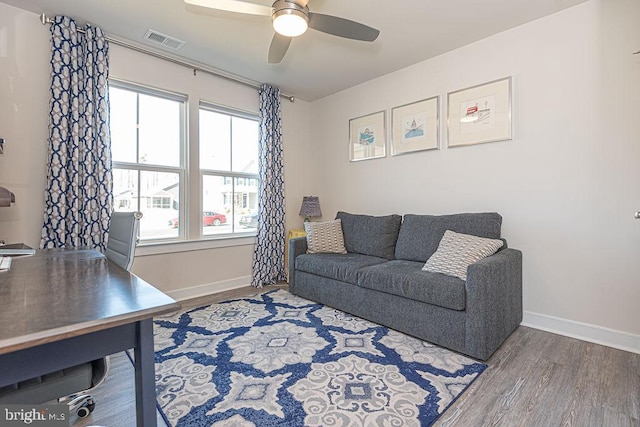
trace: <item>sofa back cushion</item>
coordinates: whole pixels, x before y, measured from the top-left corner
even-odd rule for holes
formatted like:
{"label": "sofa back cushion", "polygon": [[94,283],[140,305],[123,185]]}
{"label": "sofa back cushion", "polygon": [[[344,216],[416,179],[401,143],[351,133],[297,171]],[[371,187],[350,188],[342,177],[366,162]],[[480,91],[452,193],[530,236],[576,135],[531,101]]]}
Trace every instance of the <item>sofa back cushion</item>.
{"label": "sofa back cushion", "polygon": [[419,215],[409,214],[405,215],[400,229],[395,252],[395,258],[420,262],[426,262],[436,250],[446,230],[492,239],[500,239],[502,217],[497,213],[466,213],[462,214],[442,215]]}
{"label": "sofa back cushion", "polygon": [[355,253],[389,259],[394,259],[395,249],[402,220],[400,215],[375,216],[352,214],[344,212],[337,212],[336,219],[341,219],[345,247],[348,252]]}

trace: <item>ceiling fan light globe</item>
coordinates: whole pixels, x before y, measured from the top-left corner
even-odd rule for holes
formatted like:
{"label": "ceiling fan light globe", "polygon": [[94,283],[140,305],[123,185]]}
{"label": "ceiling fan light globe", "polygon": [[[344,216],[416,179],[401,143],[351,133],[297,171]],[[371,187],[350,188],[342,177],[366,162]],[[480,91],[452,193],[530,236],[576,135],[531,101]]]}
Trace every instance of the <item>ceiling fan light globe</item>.
{"label": "ceiling fan light globe", "polygon": [[301,12],[296,10],[286,9],[278,10],[273,13],[273,26],[275,31],[284,36],[289,37],[296,37],[306,32],[308,25],[308,17]]}

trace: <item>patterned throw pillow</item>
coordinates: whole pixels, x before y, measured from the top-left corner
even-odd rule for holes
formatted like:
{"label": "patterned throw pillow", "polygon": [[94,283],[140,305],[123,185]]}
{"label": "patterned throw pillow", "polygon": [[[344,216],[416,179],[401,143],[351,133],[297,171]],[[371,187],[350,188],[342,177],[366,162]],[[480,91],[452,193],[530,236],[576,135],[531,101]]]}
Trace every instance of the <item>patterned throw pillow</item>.
{"label": "patterned throw pillow", "polygon": [[467,267],[476,262],[495,253],[499,249],[503,246],[503,241],[494,239],[483,238],[471,235],[456,233],[450,230],[446,230],[435,253],[428,259],[422,270],[427,271],[441,273],[451,276],[454,276],[466,281]]}
{"label": "patterned throw pillow", "polygon": [[307,237],[307,253],[338,253],[342,254],[347,253],[345,248],[342,228],[340,219],[326,222],[305,222],[304,226]]}

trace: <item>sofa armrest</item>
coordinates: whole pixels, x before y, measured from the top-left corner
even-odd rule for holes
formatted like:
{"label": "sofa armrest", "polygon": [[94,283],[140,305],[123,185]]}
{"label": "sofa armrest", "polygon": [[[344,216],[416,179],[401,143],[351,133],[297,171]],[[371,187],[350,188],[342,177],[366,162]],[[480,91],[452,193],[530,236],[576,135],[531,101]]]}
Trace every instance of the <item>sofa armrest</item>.
{"label": "sofa armrest", "polygon": [[305,254],[307,250],[307,242],[306,237],[297,237],[289,240],[289,245],[288,264],[288,268],[289,290],[292,291],[295,287],[295,263],[296,257],[302,254]]}
{"label": "sofa armrest", "polygon": [[467,353],[485,360],[496,350],[521,322],[523,313],[522,300],[522,254],[519,250],[508,248],[500,251],[469,266],[467,271],[466,292],[466,309],[467,313],[466,336],[466,347]]}

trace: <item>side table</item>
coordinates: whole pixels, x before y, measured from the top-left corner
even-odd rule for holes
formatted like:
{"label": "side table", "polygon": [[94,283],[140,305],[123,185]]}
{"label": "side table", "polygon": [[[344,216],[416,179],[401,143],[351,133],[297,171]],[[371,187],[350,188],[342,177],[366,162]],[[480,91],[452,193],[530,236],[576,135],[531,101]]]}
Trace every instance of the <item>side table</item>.
{"label": "side table", "polygon": [[304,229],[293,229],[289,230],[287,241],[285,255],[285,266],[287,277],[287,284],[289,281],[288,258],[289,252],[289,241],[294,238],[302,237],[306,237],[306,233]]}

